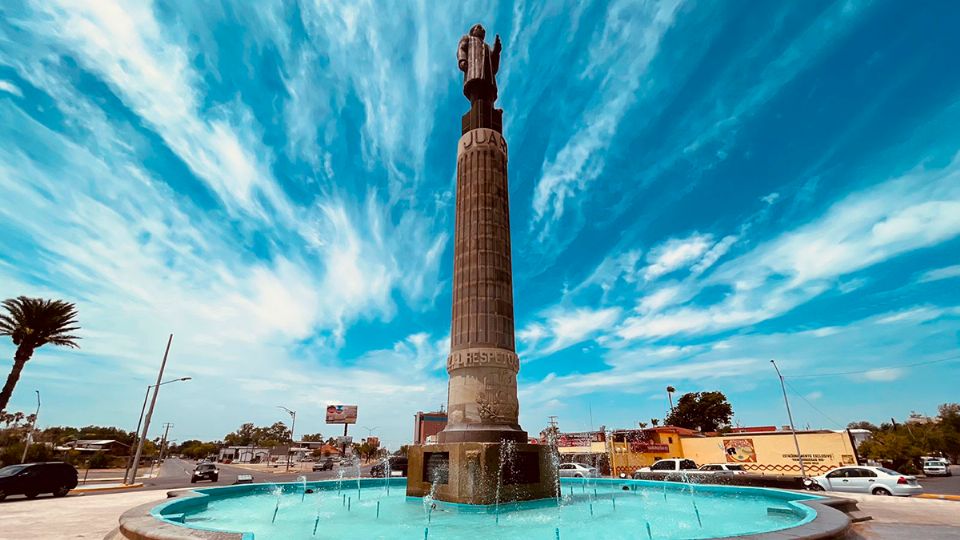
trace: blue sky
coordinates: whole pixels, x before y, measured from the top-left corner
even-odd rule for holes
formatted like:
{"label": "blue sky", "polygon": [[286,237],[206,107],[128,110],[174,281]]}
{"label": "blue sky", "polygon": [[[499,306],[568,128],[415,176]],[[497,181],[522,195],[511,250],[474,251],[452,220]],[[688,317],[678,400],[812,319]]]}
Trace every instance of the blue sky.
{"label": "blue sky", "polygon": [[[242,423],[284,420],[279,404],[298,411],[297,432],[336,432],[322,422],[327,403],[357,403],[361,421],[394,446],[411,438],[413,413],[444,404],[451,295],[455,146],[465,102],[454,57],[457,39],[478,20],[505,42],[499,84],[508,144],[522,425],[535,434],[556,414],[563,430],[629,426],[665,414],[668,383],[682,392],[719,389],[727,393],[741,425],[786,423],[771,357],[791,376],[856,371],[865,373],[789,379],[798,424],[835,429],[860,418],[878,421],[957,400],[958,361],[885,369],[960,355],[960,71],[954,69],[960,38],[952,23],[960,13],[952,3],[856,2],[435,2],[89,2],[15,0],[0,11],[0,296],[39,295],[76,301],[83,327],[81,351],[41,349],[26,368],[10,408],[30,409],[36,388],[45,397],[40,424],[112,424],[134,429],[145,386],[153,382],[168,332],[175,333],[167,374],[195,379],[164,387],[154,421],[175,423],[172,439],[219,438]],[[0,342],[0,369],[6,377],[14,347]]]}

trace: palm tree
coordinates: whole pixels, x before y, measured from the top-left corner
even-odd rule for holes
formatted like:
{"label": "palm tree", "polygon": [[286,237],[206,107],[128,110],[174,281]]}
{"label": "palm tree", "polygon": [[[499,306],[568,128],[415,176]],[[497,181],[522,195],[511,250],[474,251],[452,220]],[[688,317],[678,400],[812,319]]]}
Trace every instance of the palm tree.
{"label": "palm tree", "polygon": [[75,348],[79,348],[76,342],[80,338],[69,333],[79,329],[76,318],[77,312],[74,304],[59,300],[50,300],[21,296],[14,299],[8,299],[0,303],[7,313],[0,313],[0,336],[4,335],[11,336],[16,349],[13,366],[0,394],[0,411],[4,410],[19,379],[24,366],[36,349],[46,344]]}

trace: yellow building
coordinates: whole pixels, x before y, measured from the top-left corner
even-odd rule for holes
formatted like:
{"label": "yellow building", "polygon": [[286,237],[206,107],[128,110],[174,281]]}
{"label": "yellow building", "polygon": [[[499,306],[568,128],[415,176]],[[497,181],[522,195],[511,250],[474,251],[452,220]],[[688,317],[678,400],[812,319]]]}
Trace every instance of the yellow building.
{"label": "yellow building", "polygon": [[[708,463],[722,463],[741,464],[746,471],[761,474],[799,476],[801,471],[793,435],[790,431],[774,431],[731,434],[711,437],[697,436],[682,437],[683,457],[690,459],[701,465]],[[798,431],[797,436],[806,474],[810,476],[822,474],[833,468],[856,463],[855,450],[847,431],[822,431]]]}
{"label": "yellow building", "polygon": [[629,477],[639,468],[649,466],[661,459],[684,457],[682,446],[682,436],[692,436],[697,432],[684,428],[669,426],[664,426],[638,430],[619,430],[611,432],[609,448],[611,472],[614,477],[624,474]]}

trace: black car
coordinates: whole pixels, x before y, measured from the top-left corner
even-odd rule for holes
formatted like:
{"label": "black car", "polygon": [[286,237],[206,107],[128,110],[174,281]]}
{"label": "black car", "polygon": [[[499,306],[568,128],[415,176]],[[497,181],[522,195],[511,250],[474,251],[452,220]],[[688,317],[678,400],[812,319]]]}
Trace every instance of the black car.
{"label": "black car", "polygon": [[[389,459],[390,472],[392,476],[398,472],[406,478],[408,469],[408,461],[406,457],[402,456],[392,456],[387,459]],[[370,475],[373,477],[382,477],[386,476],[386,471],[385,462],[381,461],[375,465],[370,469]]]}
{"label": "black car", "polygon": [[328,470],[333,470],[334,466],[334,460],[329,458],[322,462],[313,464],[312,469],[313,472]]}
{"label": "black car", "polygon": [[63,497],[78,484],[78,475],[76,469],[67,463],[59,462],[44,462],[8,466],[0,469],[0,501],[10,495],[22,494],[31,499],[42,493],[51,493],[56,497]]}
{"label": "black car", "polygon": [[200,480],[210,480],[213,482],[217,482],[219,478],[219,470],[214,463],[200,463],[195,469],[191,478],[191,483],[195,483]]}

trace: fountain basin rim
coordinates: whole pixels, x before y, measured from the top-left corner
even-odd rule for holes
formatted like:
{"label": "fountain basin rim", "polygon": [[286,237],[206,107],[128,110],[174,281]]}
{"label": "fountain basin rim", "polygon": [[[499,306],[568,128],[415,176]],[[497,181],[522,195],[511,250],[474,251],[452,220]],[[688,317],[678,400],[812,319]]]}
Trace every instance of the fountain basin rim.
{"label": "fountain basin rim", "polygon": [[[287,482],[283,483],[264,483],[214,487],[168,492],[169,501],[161,503],[151,502],[135,507],[121,515],[119,527],[106,536],[104,540],[183,540],[192,539],[215,540],[254,540],[253,533],[205,529],[195,524],[184,526],[164,517],[163,510],[173,505],[199,503],[203,499],[219,493],[253,493],[280,487],[300,487],[302,482]],[[752,540],[821,539],[842,538],[850,526],[851,520],[847,515],[836,508],[855,503],[854,501],[769,488],[730,488],[726,486],[696,485],[695,489],[699,491],[759,491],[766,495],[782,499],[790,505],[812,510],[815,514],[812,520],[791,528],[737,537]],[[667,489],[690,489],[690,484],[644,480],[604,479],[588,479],[590,483],[621,485],[639,484],[652,485],[668,484]],[[331,488],[337,484],[338,480],[310,481],[308,485]],[[384,479],[361,479],[361,485],[383,485]],[[579,479],[565,478],[560,483],[578,485],[583,482]],[[406,478],[391,478],[391,485],[405,485]],[[537,501],[548,504],[552,499]],[[349,479],[353,484],[357,479]]]}

